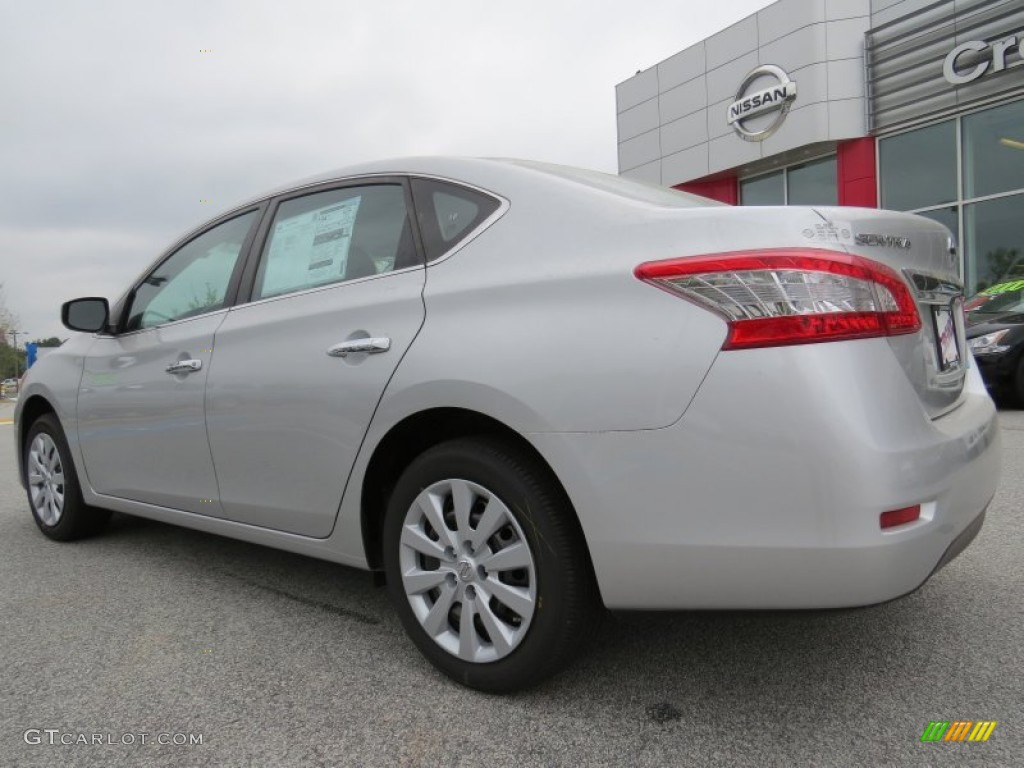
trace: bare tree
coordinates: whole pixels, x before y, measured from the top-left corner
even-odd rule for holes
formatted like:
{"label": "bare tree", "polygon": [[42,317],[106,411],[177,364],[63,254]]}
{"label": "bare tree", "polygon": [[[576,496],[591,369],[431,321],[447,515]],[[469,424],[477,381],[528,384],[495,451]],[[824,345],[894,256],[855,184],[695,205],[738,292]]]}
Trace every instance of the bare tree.
{"label": "bare tree", "polygon": [[23,360],[23,354],[13,346],[11,338],[7,331],[18,330],[17,324],[20,322],[16,315],[8,309],[2,283],[0,283],[0,376],[4,379],[18,377],[24,369]]}
{"label": "bare tree", "polygon": [[0,329],[5,335],[5,342],[7,330],[17,330],[17,324],[21,321],[7,306],[3,283],[0,283]]}

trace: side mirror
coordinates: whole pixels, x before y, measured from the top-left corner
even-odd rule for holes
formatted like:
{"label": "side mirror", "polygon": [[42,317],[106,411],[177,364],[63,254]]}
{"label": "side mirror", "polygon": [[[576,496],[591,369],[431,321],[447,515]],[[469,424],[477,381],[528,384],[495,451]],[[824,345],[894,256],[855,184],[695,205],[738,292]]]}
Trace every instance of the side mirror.
{"label": "side mirror", "polygon": [[72,330],[86,332],[95,332],[103,330],[107,327],[109,316],[109,305],[106,298],[91,297],[72,300],[62,304],[61,317],[63,325]]}

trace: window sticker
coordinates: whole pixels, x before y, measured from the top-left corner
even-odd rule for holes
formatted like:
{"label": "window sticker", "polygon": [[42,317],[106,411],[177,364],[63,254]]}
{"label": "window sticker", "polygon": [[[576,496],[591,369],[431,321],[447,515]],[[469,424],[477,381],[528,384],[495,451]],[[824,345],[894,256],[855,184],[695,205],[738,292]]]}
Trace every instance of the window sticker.
{"label": "window sticker", "polygon": [[358,195],[330,206],[276,221],[271,240],[261,292],[262,296],[273,295],[342,278],[345,273],[354,224],[362,198]]}
{"label": "window sticker", "polygon": [[352,235],[353,226],[362,196],[357,196],[330,207],[312,213],[313,238],[308,261],[308,280],[317,282],[344,274]]}

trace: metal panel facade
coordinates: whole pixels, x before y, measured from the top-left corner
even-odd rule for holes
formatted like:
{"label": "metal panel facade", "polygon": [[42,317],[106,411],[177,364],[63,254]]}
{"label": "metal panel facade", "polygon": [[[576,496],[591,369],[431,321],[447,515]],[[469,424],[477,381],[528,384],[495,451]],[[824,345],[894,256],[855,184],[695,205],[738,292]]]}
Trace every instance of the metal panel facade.
{"label": "metal panel facade", "polygon": [[[862,45],[870,23],[871,0],[781,0],[619,84],[616,89],[620,174],[674,185],[758,161],[802,146],[864,136],[866,111]],[[744,140],[728,122],[728,108],[736,99],[738,89],[753,68],[769,63],[782,68],[799,87],[789,113],[772,135],[761,141]]]}
{"label": "metal panel facade", "polygon": [[[779,0],[775,3],[621,83],[616,89],[620,173],[671,186],[727,171],[759,172],[809,146],[826,151],[838,141],[897,130],[1024,94],[1024,0]],[[756,66],[777,65],[798,85],[788,104],[789,112],[770,136],[745,141],[729,122],[727,109],[736,101],[739,87]]]}
{"label": "metal panel facade", "polygon": [[1024,92],[1024,57],[1019,49],[1024,37],[1024,4],[1017,0],[942,0],[926,4],[916,0],[873,0],[874,25],[865,38],[865,57],[868,70],[869,128],[874,134],[959,112],[991,100]]}

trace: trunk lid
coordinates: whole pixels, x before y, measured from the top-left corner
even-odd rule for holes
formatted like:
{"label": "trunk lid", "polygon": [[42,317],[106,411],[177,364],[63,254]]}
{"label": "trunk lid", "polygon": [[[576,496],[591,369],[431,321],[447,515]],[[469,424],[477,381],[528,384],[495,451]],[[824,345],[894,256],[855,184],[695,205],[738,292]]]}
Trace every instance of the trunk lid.
{"label": "trunk lid", "polygon": [[921,329],[918,333],[886,337],[930,417],[936,418],[956,407],[961,400],[969,357],[966,344],[963,305],[963,285],[958,273],[959,262],[952,236],[944,226],[924,217],[882,210],[853,208],[815,207],[815,211],[821,218],[821,225],[802,233],[812,244],[842,245],[848,252],[888,265],[902,275],[912,290],[921,320]]}

